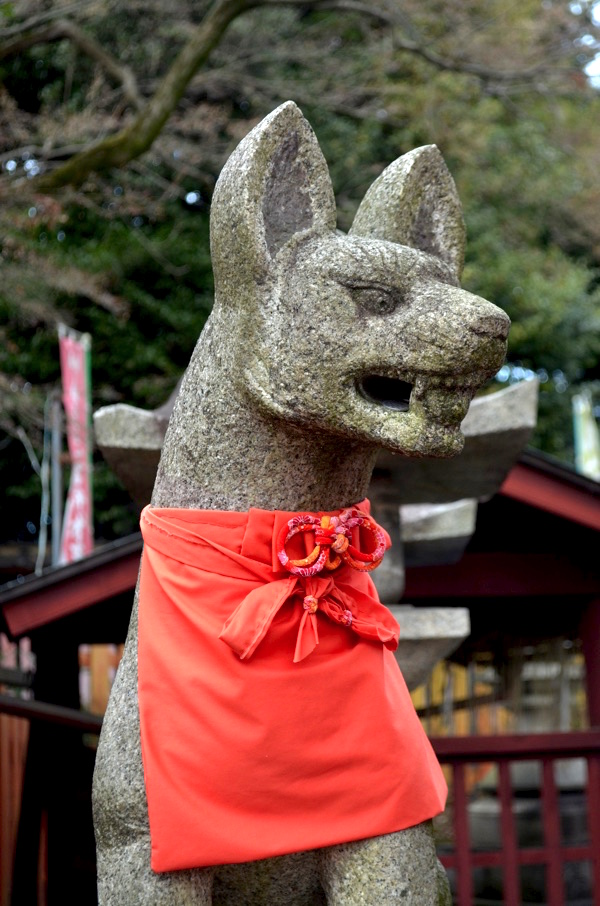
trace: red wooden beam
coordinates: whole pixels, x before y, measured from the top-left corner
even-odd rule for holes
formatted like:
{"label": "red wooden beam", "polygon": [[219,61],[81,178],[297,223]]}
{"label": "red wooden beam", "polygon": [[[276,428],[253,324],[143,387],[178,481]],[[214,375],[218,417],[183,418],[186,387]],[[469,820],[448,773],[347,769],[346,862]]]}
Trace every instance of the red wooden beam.
{"label": "red wooden beam", "polygon": [[511,470],[500,489],[501,494],[593,529],[600,531],[600,487],[596,493],[592,482],[581,480],[576,474],[570,475],[566,472],[561,476],[558,468],[546,471],[520,461]]}
{"label": "red wooden beam", "polygon": [[587,604],[580,625],[580,632],[586,669],[586,684],[589,721],[592,726],[600,727],[600,596]]}
{"label": "red wooden beam", "polygon": [[[487,850],[483,851],[470,851],[469,856],[472,868],[489,867],[502,867],[504,858],[501,850]],[[547,848],[543,847],[519,848],[517,855],[519,866],[540,865],[547,865],[549,857]],[[560,850],[561,857],[563,862],[573,861],[578,862],[595,859],[595,851],[592,844],[583,844],[578,846],[563,846]],[[457,858],[456,853],[441,853],[439,859],[446,868],[457,868]]]}
{"label": "red wooden beam", "polygon": [[517,904],[521,902],[520,876],[518,860],[518,848],[517,837],[512,805],[512,788],[510,774],[510,764],[506,761],[500,761],[499,766],[499,774],[498,793],[501,809],[500,818],[502,846],[503,882],[503,899],[506,904]]}
{"label": "red wooden beam", "polygon": [[464,775],[465,765],[455,762],[453,766],[453,817],[457,875],[457,906],[471,906],[473,895],[471,852],[469,834],[468,811],[468,799]]}
{"label": "red wooden beam", "polygon": [[[590,861],[594,871],[593,906],[600,906],[600,743],[600,729],[564,733],[477,737],[453,737],[432,739],[433,746],[441,761],[452,765],[454,783],[453,798],[454,852],[441,854],[442,864],[456,871],[457,906],[468,906],[472,903],[474,867],[501,867],[503,871],[503,901],[509,906],[517,906],[522,902],[520,865],[544,865],[546,869],[546,900],[550,906],[560,906],[564,901],[563,871],[565,862]],[[472,852],[469,844],[468,797],[464,780],[464,773],[468,762],[491,761],[498,765],[498,799],[500,806],[501,846],[493,850]],[[588,764],[587,811],[589,830],[589,844],[576,846],[563,845],[561,838],[559,796],[554,773],[555,760],[584,756]],[[516,830],[510,774],[511,763],[525,759],[541,760],[543,767],[543,780],[540,787],[544,833],[544,846],[519,847]]]}
{"label": "red wooden beam", "polygon": [[66,576],[46,585],[32,581],[31,592],[23,586],[24,593],[2,603],[1,608],[10,637],[17,638],[50,622],[64,617],[117,595],[133,590],[136,584],[141,553],[137,551],[88,569],[84,564],[79,572],[65,569]]}
{"label": "red wooden beam", "polygon": [[571,558],[557,554],[500,552],[466,553],[458,563],[442,566],[414,567],[406,569],[406,589],[404,595],[406,600],[437,598],[510,597],[600,595],[600,569],[592,563],[583,565],[577,563]]}
{"label": "red wooden beam", "polygon": [[592,853],[594,902],[594,906],[600,906],[600,809],[598,805],[600,801],[600,756],[588,757],[588,807],[587,811]]}
{"label": "red wooden beam", "polygon": [[434,737],[429,740],[441,762],[461,761],[466,762],[537,759],[544,757],[573,757],[590,755],[600,758],[600,729],[566,732],[504,735],[498,736]]}
{"label": "red wooden beam", "polygon": [[549,906],[562,906],[564,900],[563,879],[563,868],[561,848],[560,821],[560,812],[558,794],[554,773],[554,761],[548,758],[543,758],[543,781],[541,787],[542,811],[545,845],[548,856],[546,870],[546,899]]}

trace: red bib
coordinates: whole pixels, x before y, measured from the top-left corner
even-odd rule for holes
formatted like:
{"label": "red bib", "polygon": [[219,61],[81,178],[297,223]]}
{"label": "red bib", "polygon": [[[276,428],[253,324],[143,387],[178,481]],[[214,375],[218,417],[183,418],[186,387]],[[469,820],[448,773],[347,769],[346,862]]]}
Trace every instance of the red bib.
{"label": "red bib", "polygon": [[[246,513],[145,507],[141,521],[144,543],[139,595],[138,680],[142,750],[152,846],[151,867],[157,872],[254,860],[393,832],[425,821],[443,810],[447,791],[444,777],[415,712],[393,653],[398,644],[398,627],[389,610],[381,604],[367,571],[383,535],[369,518],[348,520],[348,513],[369,513],[366,500],[356,509],[329,514],[333,528],[311,530],[316,517],[254,509]],[[327,560],[328,568],[311,575],[312,564]]]}

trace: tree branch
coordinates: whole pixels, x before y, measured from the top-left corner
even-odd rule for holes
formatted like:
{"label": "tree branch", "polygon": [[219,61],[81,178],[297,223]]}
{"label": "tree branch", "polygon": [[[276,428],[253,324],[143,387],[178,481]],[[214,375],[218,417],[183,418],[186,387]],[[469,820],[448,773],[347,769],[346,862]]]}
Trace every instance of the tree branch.
{"label": "tree branch", "polygon": [[441,70],[450,71],[478,77],[483,81],[491,81],[505,83],[519,81],[526,81],[551,69],[547,64],[541,64],[522,70],[498,70],[480,65],[442,57],[422,46],[412,42],[404,41],[394,38],[394,45],[397,49],[409,52],[420,57]]}
{"label": "tree branch", "polygon": [[123,166],[149,149],[184,93],[188,84],[196,72],[207,60],[231,22],[243,13],[263,4],[264,0],[217,0],[200,25],[196,27],[152,97],[146,102],[131,124],[111,136],[89,146],[57,169],[38,178],[37,182],[42,190],[52,190],[69,184],[80,185],[92,173]]}
{"label": "tree branch", "polygon": [[[67,185],[80,186],[90,174],[124,166],[147,151],[152,145],[180,100],[193,77],[206,62],[231,23],[242,14],[255,8],[285,6],[306,9],[352,12],[368,16],[393,29],[399,28],[412,36],[415,32],[410,23],[383,8],[368,4],[362,0],[215,0],[202,22],[196,26],[152,96],[141,106],[133,120],[119,131],[93,143],[56,168],[34,178],[32,182],[43,191],[50,191]],[[548,70],[547,63],[519,71],[504,71],[441,56],[413,37],[409,40],[393,35],[396,49],[418,56],[439,69],[472,75],[486,82],[508,84],[530,79]],[[114,71],[122,80],[123,68],[116,64]]]}
{"label": "tree branch", "polygon": [[[546,72],[552,68],[545,63],[521,70],[499,70],[442,56],[429,49],[419,40],[403,40],[394,35],[394,46],[399,50],[419,56],[439,69],[476,76],[484,81],[509,82],[529,79]],[[393,14],[373,5],[369,5],[359,0],[315,0],[314,4],[306,2],[306,6],[323,11],[353,12],[367,16],[392,28],[400,27],[405,31],[415,34],[415,29],[406,15],[399,15],[398,11]],[[297,0],[265,0],[261,5],[270,6],[298,6]]]}
{"label": "tree branch", "polygon": [[14,25],[0,29],[0,40],[29,31],[47,22],[57,19],[62,19],[68,14],[78,11],[92,4],[96,0],[81,0],[72,4],[48,10],[43,13],[36,15]]}
{"label": "tree branch", "polygon": [[[509,82],[530,79],[547,71],[552,68],[545,63],[521,70],[499,70],[442,56],[429,49],[418,40],[403,40],[394,34],[394,45],[396,49],[410,53],[420,57],[439,69],[476,76],[484,81]],[[317,0],[315,5],[321,10],[355,12],[372,18],[393,28],[399,25],[406,31],[415,31],[405,15],[400,21],[397,16],[357,0]],[[295,0],[266,0],[266,5],[295,5]]]}
{"label": "tree branch", "polygon": [[66,39],[71,40],[81,51],[101,65],[106,72],[122,85],[124,93],[136,108],[140,110],[142,103],[135,77],[129,67],[121,64],[113,57],[97,42],[71,21],[64,19],[22,34],[0,45],[0,61],[42,43],[50,43]]}
{"label": "tree branch", "polygon": [[[196,27],[152,97],[147,101],[131,124],[118,132],[89,146],[57,169],[35,179],[41,190],[52,190],[69,184],[80,185],[90,173],[122,167],[149,149],[178,103],[194,75],[208,59],[230,24],[242,14],[255,8],[272,5],[279,5],[280,0],[216,0],[202,22]],[[320,8],[323,0],[284,0],[285,4],[305,8]]]}

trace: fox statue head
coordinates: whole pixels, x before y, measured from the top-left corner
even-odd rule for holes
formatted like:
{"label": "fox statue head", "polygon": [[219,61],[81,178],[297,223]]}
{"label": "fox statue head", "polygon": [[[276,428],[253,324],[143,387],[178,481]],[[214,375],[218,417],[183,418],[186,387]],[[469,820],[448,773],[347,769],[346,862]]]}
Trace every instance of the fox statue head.
{"label": "fox statue head", "polygon": [[231,155],[216,185],[211,211],[211,253],[215,278],[215,303],[183,380],[165,438],[152,499],[154,505],[239,510],[255,507],[291,510],[334,509],[364,498],[379,448],[406,455],[448,457],[460,452],[463,442],[460,427],[475,391],[502,366],[510,320],[499,308],[458,287],[464,251],[464,226],[455,185],[435,145],[411,151],[387,168],[366,194],[348,236],[336,230],[335,202],[327,165],[311,128],[295,104],[288,101],[258,124]]}
{"label": "fox statue head", "polygon": [[305,429],[337,435],[407,455],[452,456],[462,449],[461,424],[475,391],[499,369],[505,355],[509,319],[498,307],[458,287],[464,256],[465,230],[456,187],[436,146],[430,145],[409,152],[390,165],[372,185],[360,206],[348,236],[336,230],[335,202],[328,168],[311,127],[293,102],[286,102],[255,127],[230,157],[216,186],[211,212],[211,247],[216,289],[214,315],[227,328],[230,354],[223,353],[230,379],[265,415]]}

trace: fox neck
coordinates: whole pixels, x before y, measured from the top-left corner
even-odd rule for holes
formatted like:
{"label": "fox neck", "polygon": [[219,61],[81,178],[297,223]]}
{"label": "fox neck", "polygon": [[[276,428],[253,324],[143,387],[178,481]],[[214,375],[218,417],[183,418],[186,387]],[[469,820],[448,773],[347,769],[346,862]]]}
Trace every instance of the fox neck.
{"label": "fox neck", "polygon": [[178,397],[166,436],[152,499],[152,506],[245,511],[252,507],[271,510],[300,511],[333,510],[354,504],[365,498],[377,452],[376,447],[327,434],[318,429],[301,428],[261,413],[230,377],[232,364],[222,359],[227,345],[217,341],[214,331],[207,325],[192,358]]}

